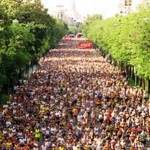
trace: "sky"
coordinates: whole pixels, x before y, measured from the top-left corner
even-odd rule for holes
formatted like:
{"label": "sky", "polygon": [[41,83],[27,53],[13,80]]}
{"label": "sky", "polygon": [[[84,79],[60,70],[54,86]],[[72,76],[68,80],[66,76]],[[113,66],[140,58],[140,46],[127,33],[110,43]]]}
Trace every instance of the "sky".
{"label": "sky", "polygon": [[[121,0],[75,0],[73,1],[75,1],[76,5],[76,11],[82,16],[97,14],[102,14],[104,18],[107,18],[115,15],[118,11],[119,4]],[[69,9],[70,8],[72,3],[70,3],[74,0],[45,0],[42,0],[43,5],[47,8],[50,10],[48,11],[52,11],[57,4],[63,4],[64,7]]]}

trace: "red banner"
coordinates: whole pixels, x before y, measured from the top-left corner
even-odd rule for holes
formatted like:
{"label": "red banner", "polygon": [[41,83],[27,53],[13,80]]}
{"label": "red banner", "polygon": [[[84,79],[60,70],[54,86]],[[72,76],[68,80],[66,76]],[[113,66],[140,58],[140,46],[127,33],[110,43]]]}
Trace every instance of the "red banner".
{"label": "red banner", "polygon": [[87,41],[83,42],[79,42],[79,44],[78,45],[80,49],[92,49],[93,47],[93,46],[92,42],[88,42]]}

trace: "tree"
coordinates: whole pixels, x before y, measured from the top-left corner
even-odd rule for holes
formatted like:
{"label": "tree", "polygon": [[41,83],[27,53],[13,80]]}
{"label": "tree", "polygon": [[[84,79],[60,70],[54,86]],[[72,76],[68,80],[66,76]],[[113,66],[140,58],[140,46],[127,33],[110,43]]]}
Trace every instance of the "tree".
{"label": "tree", "polygon": [[131,65],[135,67],[136,68],[136,72],[138,76],[143,78],[150,79],[150,48],[150,37],[150,18],[150,9],[145,7],[140,7],[138,12],[129,14],[124,17],[117,16],[103,20],[98,19],[90,17],[86,20],[83,26],[83,32],[86,37],[91,40],[98,45],[101,50],[105,52],[110,54],[112,58],[119,62],[123,63],[127,65]]}
{"label": "tree", "polygon": [[[66,33],[68,29],[66,24],[63,22],[54,18],[49,15],[47,9],[43,8],[40,0],[35,0],[32,4],[30,1],[18,0],[1,0],[0,3],[0,71],[1,69],[0,76],[0,96],[5,93],[8,94],[9,92],[18,81],[21,76],[22,78],[22,71],[26,68],[31,64],[38,61],[39,57],[43,55],[46,51],[53,47]],[[17,23],[13,21],[17,19]]]}

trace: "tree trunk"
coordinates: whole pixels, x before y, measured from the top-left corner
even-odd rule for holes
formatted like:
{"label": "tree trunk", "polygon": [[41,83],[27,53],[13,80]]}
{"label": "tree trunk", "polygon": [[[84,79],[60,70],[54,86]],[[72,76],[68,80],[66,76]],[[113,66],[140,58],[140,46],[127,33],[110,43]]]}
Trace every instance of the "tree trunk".
{"label": "tree trunk", "polygon": [[131,66],[129,64],[127,67],[127,73],[129,79],[131,76]]}
{"label": "tree trunk", "polygon": [[148,78],[148,92],[150,95],[150,80]]}
{"label": "tree trunk", "polygon": [[136,74],[135,75],[134,79],[135,85],[136,87],[137,85],[137,79],[138,81],[137,77],[138,78]]}
{"label": "tree trunk", "polygon": [[134,71],[135,73],[134,68],[132,65],[131,70],[131,76],[134,81],[135,76]]}
{"label": "tree trunk", "polygon": [[145,91],[145,81],[142,77],[142,87]]}
{"label": "tree trunk", "polygon": [[141,77],[139,83],[140,87],[142,87],[142,79]]}

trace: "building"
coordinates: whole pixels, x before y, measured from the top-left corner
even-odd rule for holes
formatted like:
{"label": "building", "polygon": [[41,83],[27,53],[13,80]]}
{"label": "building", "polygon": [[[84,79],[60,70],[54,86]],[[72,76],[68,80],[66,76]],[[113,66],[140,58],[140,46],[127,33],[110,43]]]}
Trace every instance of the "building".
{"label": "building", "polygon": [[66,10],[63,4],[57,4],[54,11],[51,13],[51,15],[59,19],[61,19],[65,21],[66,19],[65,12]]}
{"label": "building", "polygon": [[119,13],[122,17],[123,16],[132,12],[138,11],[137,10],[139,6],[143,1],[144,0],[120,0],[119,9]]}
{"label": "building", "polygon": [[61,19],[68,24],[72,24],[76,25],[78,22],[82,22],[83,20],[77,12],[76,9],[76,4],[75,0],[69,0],[69,3],[64,3],[64,1],[62,0],[55,0],[52,7],[51,8],[50,10],[49,8],[49,14],[55,17],[56,18]]}

